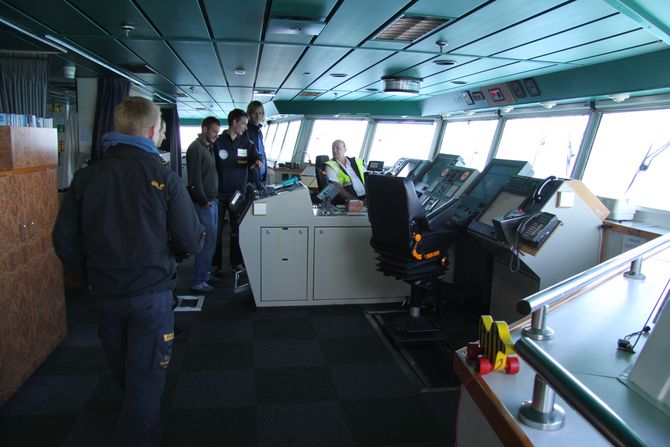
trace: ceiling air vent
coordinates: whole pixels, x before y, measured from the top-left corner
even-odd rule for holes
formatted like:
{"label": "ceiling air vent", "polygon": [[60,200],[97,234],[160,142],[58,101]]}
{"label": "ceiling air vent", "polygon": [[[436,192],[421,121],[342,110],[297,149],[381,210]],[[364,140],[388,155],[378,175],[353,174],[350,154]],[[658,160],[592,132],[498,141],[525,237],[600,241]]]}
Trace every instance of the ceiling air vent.
{"label": "ceiling air vent", "polygon": [[428,34],[451,20],[450,18],[423,17],[407,15],[403,15],[393,22],[372,39],[378,41],[412,42]]}
{"label": "ceiling air vent", "polygon": [[318,96],[323,92],[311,91],[303,91],[297,96],[306,97],[314,97]]}

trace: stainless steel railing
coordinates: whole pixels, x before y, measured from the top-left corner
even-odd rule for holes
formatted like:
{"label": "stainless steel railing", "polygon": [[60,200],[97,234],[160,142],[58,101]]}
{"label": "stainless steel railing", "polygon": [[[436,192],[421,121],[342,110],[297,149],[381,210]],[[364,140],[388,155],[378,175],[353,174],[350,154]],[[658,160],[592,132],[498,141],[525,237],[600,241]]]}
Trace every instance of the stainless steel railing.
{"label": "stainless steel railing", "polygon": [[553,338],[553,331],[546,326],[548,306],[564,299],[587,286],[599,280],[608,274],[621,269],[625,265],[631,263],[631,270],[625,275],[632,279],[641,279],[645,277],[641,273],[642,260],[670,247],[670,232],[593,267],[517,302],[517,311],[523,315],[531,314],[531,325],[523,330],[524,336],[538,340],[544,340]]}
{"label": "stainless steel railing", "polygon": [[[515,344],[516,351],[537,373],[542,383],[549,386],[576,410],[615,446],[628,447],[647,446],[646,442],[635,433],[621,418],[599,398],[560,364],[543,350],[534,342],[528,338],[521,337]],[[552,398],[550,406],[526,405],[522,409],[529,409],[532,414],[526,414],[526,419],[543,422],[552,419],[554,407]],[[556,428],[537,426],[541,429],[552,430]],[[546,388],[544,393],[534,393],[534,400],[536,394],[546,395],[548,391]],[[559,407],[555,409],[558,413],[562,411]]]}

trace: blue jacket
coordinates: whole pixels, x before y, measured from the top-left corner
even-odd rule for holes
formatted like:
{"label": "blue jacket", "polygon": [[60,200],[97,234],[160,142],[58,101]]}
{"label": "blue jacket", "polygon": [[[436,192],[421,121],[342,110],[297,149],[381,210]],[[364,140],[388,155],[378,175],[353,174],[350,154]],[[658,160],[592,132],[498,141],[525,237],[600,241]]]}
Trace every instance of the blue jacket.
{"label": "blue jacket", "polygon": [[250,122],[244,135],[255,145],[258,155],[263,163],[263,164],[259,171],[255,170],[250,171],[251,181],[254,182],[259,182],[265,183],[267,171],[267,159],[264,145],[263,136],[261,129],[262,125],[256,125]]}
{"label": "blue jacket", "polygon": [[217,171],[219,179],[219,195],[234,193],[236,191],[243,193],[246,191],[246,185],[253,179],[249,179],[249,172],[258,168],[254,167],[255,162],[260,159],[257,153],[254,143],[243,135],[238,135],[234,142],[226,129],[217,139],[214,144],[214,149]]}

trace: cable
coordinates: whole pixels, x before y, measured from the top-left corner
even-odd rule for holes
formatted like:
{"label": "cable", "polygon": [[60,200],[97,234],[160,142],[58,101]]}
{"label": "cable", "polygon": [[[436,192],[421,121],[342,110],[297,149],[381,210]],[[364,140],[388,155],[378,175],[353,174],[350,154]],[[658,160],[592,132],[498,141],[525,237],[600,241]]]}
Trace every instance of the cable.
{"label": "cable", "polygon": [[511,273],[517,273],[520,269],[520,246],[521,235],[525,230],[532,220],[542,212],[537,212],[529,215],[517,228],[514,240],[512,247],[512,256],[511,256],[508,268]]}
{"label": "cable", "polygon": [[[669,292],[668,287],[670,284],[670,278],[669,278],[655,304],[645,322],[642,329],[627,335],[617,340],[617,349],[626,352],[635,353],[634,349],[641,338],[642,334],[648,334],[652,328],[648,324],[651,318],[662,299],[667,296]],[[638,336],[632,345],[629,339],[634,336]]]}

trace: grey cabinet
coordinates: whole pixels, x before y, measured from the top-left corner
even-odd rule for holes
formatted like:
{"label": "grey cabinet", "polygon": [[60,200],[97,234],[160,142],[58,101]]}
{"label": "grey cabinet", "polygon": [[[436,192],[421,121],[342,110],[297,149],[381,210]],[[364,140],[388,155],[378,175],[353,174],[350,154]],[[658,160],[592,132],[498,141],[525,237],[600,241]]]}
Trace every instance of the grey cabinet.
{"label": "grey cabinet", "polygon": [[307,301],[308,227],[261,227],[260,239],[261,243],[261,301]]}

